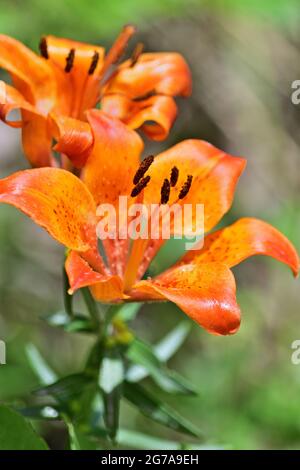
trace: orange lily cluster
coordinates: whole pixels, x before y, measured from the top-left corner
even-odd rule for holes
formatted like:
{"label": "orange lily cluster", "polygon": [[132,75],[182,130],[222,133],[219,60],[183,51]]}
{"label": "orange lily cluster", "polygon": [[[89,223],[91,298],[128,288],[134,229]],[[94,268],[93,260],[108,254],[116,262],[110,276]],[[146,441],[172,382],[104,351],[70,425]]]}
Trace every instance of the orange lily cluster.
{"label": "orange lily cluster", "polygon": [[[242,218],[227,228],[211,232],[231,206],[238,180],[245,166],[245,159],[232,156],[201,140],[186,140],[140,165],[144,142],[134,129],[141,126],[148,136],[156,139],[166,137],[177,111],[172,96],[190,93],[190,73],[184,60],[177,54],[140,54],[140,49],[106,78],[106,74],[132,33],[131,27],[126,27],[106,57],[102,48],[50,37],[41,42],[42,58],[38,57],[16,41],[5,37],[0,38],[0,64],[11,72],[16,89],[6,85],[7,101],[0,109],[3,120],[11,109],[18,107],[22,110],[22,121],[13,125],[22,125],[24,150],[31,162],[38,166],[49,165],[53,159],[49,153],[52,136],[57,140],[56,149],[75,165],[81,167],[80,178],[64,168],[50,167],[25,170],[0,180],[0,202],[10,204],[20,209],[69,249],[65,265],[70,285],[70,294],[83,287],[89,287],[94,297],[101,302],[116,303],[135,301],[172,301],[190,317],[209,332],[223,335],[235,333],[240,326],[240,310],[236,300],[236,286],[231,268],[250,256],[260,254],[270,256],[288,265],[296,276],[299,270],[299,258],[295,249],[286,237],[269,224],[255,218]],[[99,204],[110,203],[116,207],[120,195],[128,197],[129,204],[136,198],[143,203],[183,204],[204,204],[206,235],[203,246],[188,252],[173,266],[155,278],[145,278],[145,273],[164,240],[104,240],[102,256],[99,251],[96,230],[98,220],[96,208]],[[30,78],[25,74],[29,62],[36,65]],[[102,110],[91,109],[99,98],[102,104]],[[147,120],[156,121],[154,126],[145,124]]]}
{"label": "orange lily cluster", "polygon": [[[174,53],[142,53],[142,47],[138,45],[130,58],[119,64],[128,42],[136,29],[131,25],[125,27],[106,55],[103,47],[85,44],[67,39],[46,36],[41,39],[40,46],[41,56],[39,56],[18,41],[4,35],[0,35],[0,66],[9,72],[14,86],[4,84],[6,99],[0,99],[0,118],[12,127],[22,127],[22,140],[24,152],[32,166],[57,166],[52,150],[52,139],[59,140],[61,135],[71,143],[76,136],[73,151],[68,154],[75,167],[83,167],[92,145],[87,129],[85,112],[100,103],[102,109],[110,115],[122,120],[128,126],[134,129],[141,128],[147,136],[155,140],[162,140],[167,136],[177,114],[177,108],[173,97],[178,95],[187,96],[191,93],[191,76],[188,66],[180,54]],[[14,121],[8,120],[8,114],[14,109],[19,109],[21,113],[21,120]],[[56,146],[54,150],[63,153],[63,148]]]}

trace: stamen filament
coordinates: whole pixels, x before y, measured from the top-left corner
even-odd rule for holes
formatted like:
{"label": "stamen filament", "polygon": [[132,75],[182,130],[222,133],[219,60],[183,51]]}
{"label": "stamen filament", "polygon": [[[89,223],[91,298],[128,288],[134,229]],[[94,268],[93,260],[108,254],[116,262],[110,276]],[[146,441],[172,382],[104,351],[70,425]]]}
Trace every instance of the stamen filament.
{"label": "stamen filament", "polygon": [[132,25],[126,25],[121,32],[110,49],[104,61],[103,67],[101,72],[102,78],[106,72],[111,65],[117,62],[123,53],[130,39],[136,32],[136,28]]}
{"label": "stamen filament", "polygon": [[138,238],[138,239],[133,241],[128,261],[126,266],[124,278],[124,286],[123,288],[125,293],[129,291],[135,282],[137,277],[137,273],[141,262],[143,258],[144,252],[148,244],[149,240],[147,239]]}
{"label": "stamen filament", "polygon": [[137,44],[134,49],[131,58],[131,62],[130,67],[134,67],[138,61],[138,60],[144,49],[144,44],[140,42],[140,43]]}

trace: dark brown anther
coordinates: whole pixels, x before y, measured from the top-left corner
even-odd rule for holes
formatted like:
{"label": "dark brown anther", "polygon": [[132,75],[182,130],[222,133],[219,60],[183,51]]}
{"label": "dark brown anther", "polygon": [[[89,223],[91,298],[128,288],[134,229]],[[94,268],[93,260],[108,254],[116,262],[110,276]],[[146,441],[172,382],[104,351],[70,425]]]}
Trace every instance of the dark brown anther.
{"label": "dark brown anther", "polygon": [[188,193],[190,189],[192,183],[193,177],[192,175],[188,175],[186,180],[181,189],[178,197],[179,199],[183,199]]}
{"label": "dark brown anther", "polygon": [[74,62],[75,56],[75,49],[73,48],[71,49],[70,50],[68,56],[66,58],[65,72],[68,73],[72,70]]}
{"label": "dark brown anther", "polygon": [[169,200],[170,194],[170,182],[168,179],[164,179],[163,186],[162,184],[161,191],[161,204],[167,204]]}
{"label": "dark brown anther", "polygon": [[179,171],[177,167],[175,166],[174,166],[171,171],[170,182],[171,187],[174,187],[176,184],[178,180],[179,175]]}
{"label": "dark brown anther", "polygon": [[43,56],[46,60],[47,59],[49,58],[48,49],[47,41],[45,37],[43,37],[40,39],[39,48],[42,58]]}
{"label": "dark brown anther", "polygon": [[154,161],[154,157],[155,156],[151,155],[147,157],[141,162],[141,163],[133,179],[133,184],[136,185],[141,179],[147,171],[153,162]]}
{"label": "dark brown anther", "polygon": [[144,44],[142,43],[138,43],[135,47],[131,56],[131,62],[130,67],[134,67],[138,61],[138,60],[144,49]]}
{"label": "dark brown anther", "polygon": [[148,175],[140,180],[133,189],[131,193],[131,197],[135,197],[146,187],[150,180],[150,176]]}
{"label": "dark brown anther", "polygon": [[94,72],[98,64],[99,58],[99,53],[96,51],[95,51],[93,56],[92,59],[88,72],[89,75],[92,75]]}

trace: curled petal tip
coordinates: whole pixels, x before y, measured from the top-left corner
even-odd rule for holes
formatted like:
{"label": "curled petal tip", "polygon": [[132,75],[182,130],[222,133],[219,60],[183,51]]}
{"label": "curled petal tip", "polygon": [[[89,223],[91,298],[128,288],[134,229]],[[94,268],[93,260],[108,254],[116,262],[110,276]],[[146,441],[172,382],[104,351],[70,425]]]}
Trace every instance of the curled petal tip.
{"label": "curled petal tip", "polygon": [[296,280],[299,277],[300,265],[299,259],[298,258],[298,263],[293,267],[292,268],[293,275]]}
{"label": "curled petal tip", "polygon": [[208,235],[205,239],[204,246],[199,249],[192,252],[188,252],[183,258],[183,262],[188,262],[205,263],[214,261],[223,263],[230,267],[234,266],[254,255],[264,255],[269,256],[287,265],[292,271],[296,278],[299,272],[299,256],[293,244],[279,231],[269,224],[259,219],[251,218],[241,218],[230,226]]}
{"label": "curled petal tip", "polygon": [[170,269],[151,281],[141,281],[134,285],[134,289],[138,299],[155,300],[168,300],[176,304],[179,308],[196,322],[210,333],[217,335],[230,335],[235,333],[238,329],[240,325],[240,309],[236,301],[236,288],[234,276],[226,265],[219,263],[208,263],[200,266],[182,265],[178,267],[174,267]]}

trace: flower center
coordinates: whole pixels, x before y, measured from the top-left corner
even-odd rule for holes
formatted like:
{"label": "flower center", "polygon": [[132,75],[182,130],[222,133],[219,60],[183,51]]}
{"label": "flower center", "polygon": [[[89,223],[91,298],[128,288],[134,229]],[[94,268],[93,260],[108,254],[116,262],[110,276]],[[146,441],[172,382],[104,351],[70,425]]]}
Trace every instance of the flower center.
{"label": "flower center", "polygon": [[[139,238],[133,241],[127,263],[124,278],[124,291],[128,293],[136,280],[138,271],[146,250],[149,244],[149,239]],[[139,196],[149,183],[151,179],[150,175],[145,175],[152,164],[154,160],[153,154],[142,161],[134,176],[133,181],[134,186],[131,192],[131,197],[135,197]],[[175,187],[178,181],[179,175],[179,170],[175,165],[171,170],[170,177],[163,180],[160,192],[160,204],[163,205],[167,204],[170,200],[171,188]],[[193,175],[188,175],[182,186],[176,199],[175,204],[180,200],[186,197],[190,190],[193,178]],[[162,216],[159,212],[159,224],[161,223],[160,218]],[[139,198],[143,200],[143,196]]]}
{"label": "flower center", "polygon": [[[144,176],[152,164],[154,160],[154,156],[150,155],[143,160],[140,165],[134,176],[133,181],[134,186],[131,192],[131,197],[135,197],[139,195],[142,191],[148,184],[151,178],[150,175]],[[175,187],[178,181],[179,175],[179,169],[175,166],[171,169],[171,173],[169,178],[165,178],[161,187],[161,193],[160,204],[167,204],[170,198],[171,188]],[[180,190],[177,201],[183,199],[188,193],[191,187],[193,176],[191,175],[187,175],[187,178]]]}

